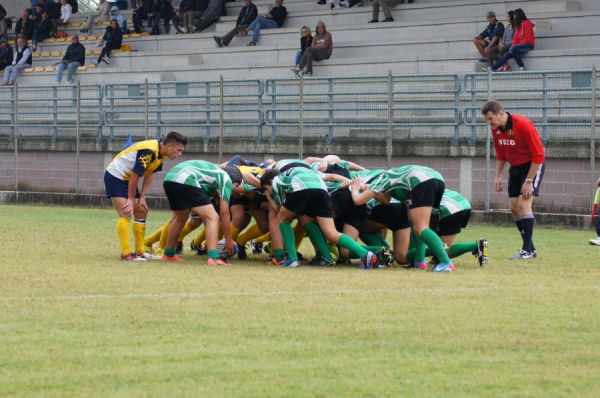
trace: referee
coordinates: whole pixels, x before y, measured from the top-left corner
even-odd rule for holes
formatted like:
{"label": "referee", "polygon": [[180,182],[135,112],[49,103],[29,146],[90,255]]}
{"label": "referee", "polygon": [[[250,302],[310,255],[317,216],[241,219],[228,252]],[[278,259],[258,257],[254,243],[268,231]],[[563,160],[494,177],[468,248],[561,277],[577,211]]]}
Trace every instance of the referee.
{"label": "referee", "polygon": [[481,111],[485,121],[491,128],[496,153],[497,163],[494,185],[495,192],[502,191],[502,176],[506,162],[510,164],[509,171],[508,190],[510,202],[510,208],[523,241],[522,248],[511,258],[517,260],[530,259],[536,257],[537,253],[532,239],[534,223],[533,206],[534,197],[538,196],[544,172],[544,149],[538,132],[532,121],[523,116],[506,112],[498,101],[488,101],[484,106]]}

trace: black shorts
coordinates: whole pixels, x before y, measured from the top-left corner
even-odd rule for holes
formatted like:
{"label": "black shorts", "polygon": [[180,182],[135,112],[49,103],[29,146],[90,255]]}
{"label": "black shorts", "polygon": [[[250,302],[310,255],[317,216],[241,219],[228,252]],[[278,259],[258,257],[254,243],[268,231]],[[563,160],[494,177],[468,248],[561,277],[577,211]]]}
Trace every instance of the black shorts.
{"label": "black shorts", "polygon": [[[114,197],[128,198],[128,190],[129,182],[118,178],[114,176],[107,171],[105,171],[104,176],[104,180],[106,196],[109,200]],[[136,188],[135,198],[140,198],[140,191]]]}
{"label": "black shorts", "polygon": [[[510,198],[518,198],[521,194],[521,188],[527,177],[531,163],[529,162],[522,165],[516,166],[511,166],[509,169],[508,192]],[[544,164],[541,164],[533,180],[533,196],[539,196],[539,190],[543,177],[545,168]]]}
{"label": "black shorts", "polygon": [[408,217],[408,207],[403,203],[393,203],[391,204],[381,204],[367,211],[367,218],[377,223],[381,224],[394,231],[411,227]]}
{"label": "black shorts", "polygon": [[190,209],[195,207],[213,204],[206,191],[201,188],[174,182],[168,181],[163,182],[163,187],[169,203],[170,209],[174,211]]}
{"label": "black shorts", "polygon": [[333,213],[330,196],[324,189],[306,189],[299,191],[290,193],[286,195],[283,205],[284,207],[298,215],[307,215],[313,217],[333,217]]}
{"label": "black shorts", "polygon": [[445,183],[439,179],[433,178],[432,179],[422,182],[415,187],[409,194],[410,204],[410,208],[426,207],[430,207],[438,209],[445,189]]}
{"label": "black shorts", "polygon": [[229,202],[229,206],[239,205],[246,206],[249,202],[248,198],[244,196],[242,197],[234,197],[233,194],[230,198]]}
{"label": "black shorts", "polygon": [[336,225],[342,225],[347,224],[352,226],[357,229],[360,229],[365,219],[365,206],[356,206],[352,198],[351,191],[346,188],[332,192],[331,197],[331,202]]}
{"label": "black shorts", "polygon": [[443,219],[439,221],[436,232],[440,236],[446,236],[459,234],[463,228],[467,226],[470,219],[471,214],[471,210],[462,210]]}

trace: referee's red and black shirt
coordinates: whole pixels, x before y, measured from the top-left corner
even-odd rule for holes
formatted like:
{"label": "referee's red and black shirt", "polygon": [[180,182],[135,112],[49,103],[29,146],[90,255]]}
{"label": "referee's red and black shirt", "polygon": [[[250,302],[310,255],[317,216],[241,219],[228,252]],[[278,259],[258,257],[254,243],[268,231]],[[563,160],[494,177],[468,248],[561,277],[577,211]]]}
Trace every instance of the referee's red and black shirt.
{"label": "referee's red and black shirt", "polygon": [[492,135],[497,159],[507,161],[512,166],[519,166],[530,162],[542,164],[545,158],[545,152],[538,132],[535,126],[531,120],[521,115],[507,113],[508,117],[506,125],[503,129],[497,128],[492,130]]}

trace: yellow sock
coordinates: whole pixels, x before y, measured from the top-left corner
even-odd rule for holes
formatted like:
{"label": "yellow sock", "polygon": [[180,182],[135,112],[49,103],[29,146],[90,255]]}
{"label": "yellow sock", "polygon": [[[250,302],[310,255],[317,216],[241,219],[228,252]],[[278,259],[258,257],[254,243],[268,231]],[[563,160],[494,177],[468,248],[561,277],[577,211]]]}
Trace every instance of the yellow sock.
{"label": "yellow sock", "polygon": [[166,247],[168,232],[170,227],[171,221],[172,220],[168,220],[163,226],[161,236],[160,235],[159,249],[162,250]]}
{"label": "yellow sock", "polygon": [[178,239],[178,243],[179,242],[183,241],[184,237],[186,236],[194,230],[196,228],[192,225],[191,224],[189,219],[185,224],[182,230]]}
{"label": "yellow sock", "polygon": [[230,224],[230,228],[233,240],[236,240],[241,231],[242,230],[238,228],[231,223]]}
{"label": "yellow sock", "polygon": [[159,241],[161,236],[164,225],[165,225],[170,222],[168,220],[165,224],[151,234],[150,236],[146,237],[145,241],[144,242],[145,246],[150,247],[155,243]]}
{"label": "yellow sock", "polygon": [[205,239],[206,231],[204,227],[203,228],[202,226],[200,231],[193,241],[195,245],[199,247]]}
{"label": "yellow sock", "polygon": [[238,236],[237,241],[237,243],[243,246],[244,245],[249,241],[256,238],[261,237],[262,233],[258,225],[256,223]]}
{"label": "yellow sock", "polygon": [[130,220],[127,218],[119,217],[116,224],[117,228],[117,232],[120,243],[121,249],[121,255],[127,255],[131,254],[130,237]]}
{"label": "yellow sock", "polygon": [[294,229],[294,234],[296,242],[296,249],[298,249],[301,243],[305,236],[305,232],[303,226],[299,223],[297,223]]}
{"label": "yellow sock", "polygon": [[270,232],[268,232],[260,236],[253,240],[257,241],[255,242],[264,243],[270,241]]}
{"label": "yellow sock", "polygon": [[134,219],[133,226],[133,230],[135,249],[136,254],[140,255],[144,253],[144,241],[146,225],[146,219]]}

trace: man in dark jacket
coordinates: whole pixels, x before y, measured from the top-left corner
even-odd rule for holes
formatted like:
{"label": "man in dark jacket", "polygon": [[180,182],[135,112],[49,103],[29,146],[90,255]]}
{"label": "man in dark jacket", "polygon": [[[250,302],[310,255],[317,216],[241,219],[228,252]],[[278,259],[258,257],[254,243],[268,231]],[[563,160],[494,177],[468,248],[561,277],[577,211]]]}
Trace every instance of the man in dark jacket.
{"label": "man in dark jacket", "polygon": [[12,64],[13,60],[13,50],[5,37],[0,40],[0,70],[4,70],[8,66]]}
{"label": "man in dark jacket", "polygon": [[46,10],[42,10],[39,22],[33,33],[33,46],[32,51],[36,53],[37,49],[38,43],[42,42],[50,37],[52,32],[53,26],[52,22]]}
{"label": "man in dark jacket", "polygon": [[67,48],[62,60],[58,66],[57,75],[57,84],[61,84],[64,70],[66,66],[68,72],[67,81],[69,84],[73,84],[73,74],[79,66],[83,66],[85,63],[85,47],[79,42],[79,38],[76,34],[72,36],[71,43]]}
{"label": "man in dark jacket", "polygon": [[143,22],[147,20],[148,26],[151,30],[151,32],[155,32],[158,28],[158,24],[160,20],[160,15],[158,12],[158,4],[153,0],[142,0],[138,8],[134,11],[132,16],[134,27],[135,33],[142,33],[143,29]]}
{"label": "man in dark jacket", "polygon": [[283,5],[283,0],[275,0],[276,6],[272,8],[270,12],[264,16],[260,16],[249,26],[249,30],[253,30],[253,40],[247,46],[254,46],[258,43],[260,36],[260,29],[269,29],[280,28],[283,24],[287,16],[287,9]]}
{"label": "man in dark jacket", "polygon": [[170,22],[174,14],[174,9],[171,3],[171,0],[158,0],[158,12],[160,17],[163,21],[164,28],[167,35],[170,31]]}
{"label": "man in dark jacket", "polygon": [[251,0],[245,0],[244,5],[239,14],[236,23],[236,27],[222,37],[217,36],[213,36],[214,39],[219,47],[228,46],[231,41],[235,35],[247,33],[250,25],[257,17],[257,7],[253,4]]}
{"label": "man in dark jacket", "polygon": [[35,27],[34,21],[30,20],[29,15],[27,11],[22,11],[20,15],[20,19],[16,22],[15,27],[15,34],[17,37],[21,35],[27,40],[31,40]]}

